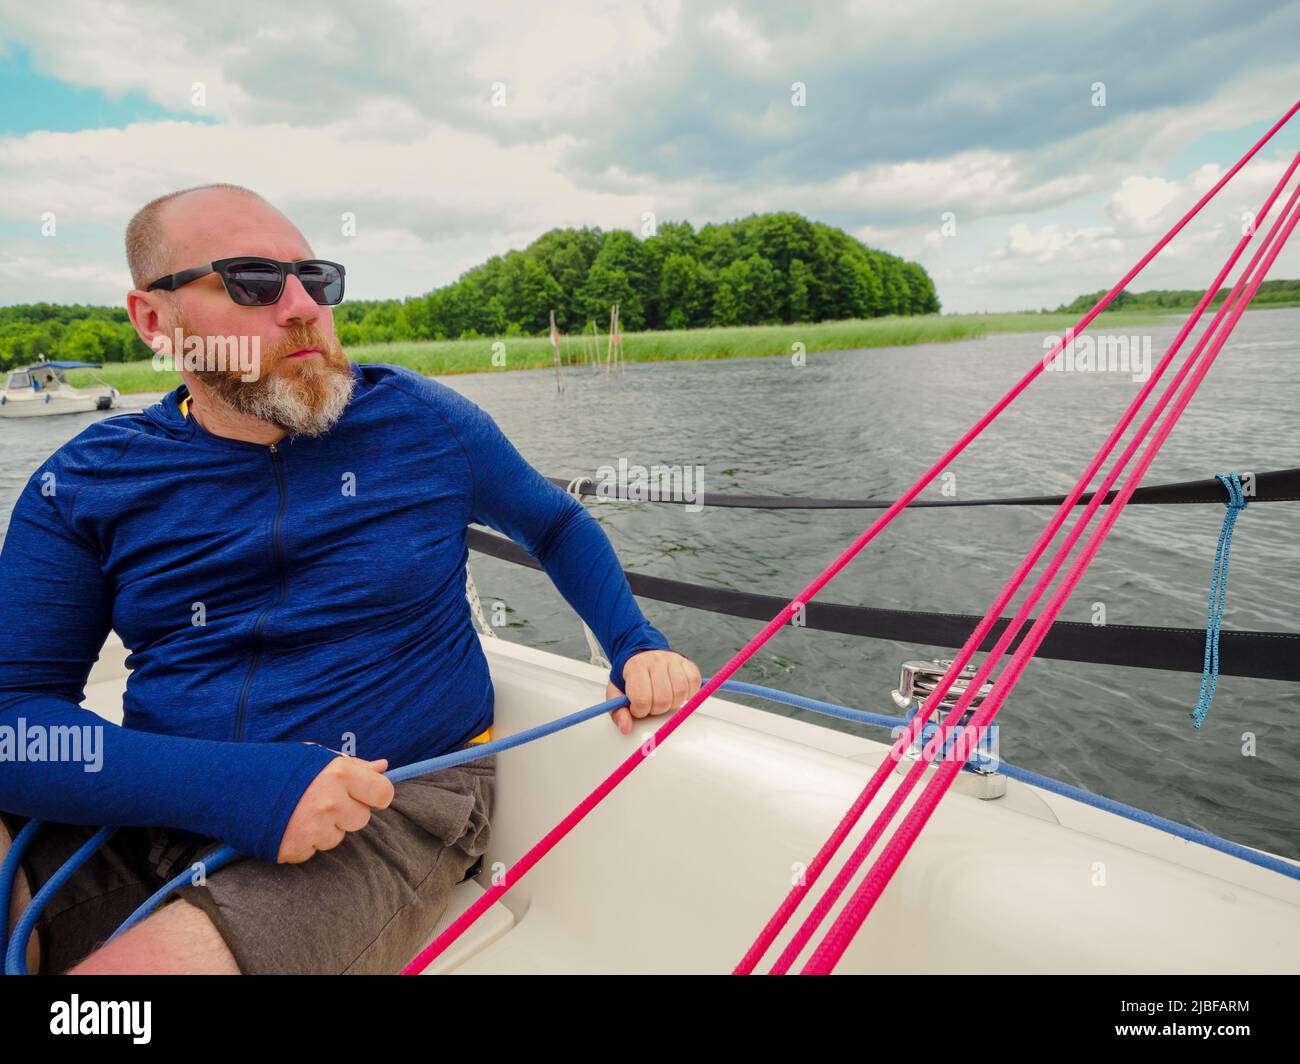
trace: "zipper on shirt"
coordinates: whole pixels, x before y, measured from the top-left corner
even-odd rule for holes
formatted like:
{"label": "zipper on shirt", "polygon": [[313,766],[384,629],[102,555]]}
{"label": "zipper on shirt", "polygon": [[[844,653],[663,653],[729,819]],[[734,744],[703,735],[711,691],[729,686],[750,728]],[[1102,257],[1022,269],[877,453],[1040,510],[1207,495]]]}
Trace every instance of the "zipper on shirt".
{"label": "zipper on shirt", "polygon": [[279,584],[276,597],[259,615],[253,630],[254,654],[240,697],[237,708],[234,739],[241,741],[246,707],[254,678],[258,669],[262,652],[262,634],[266,620],[273,609],[282,603],[287,593],[287,573],[281,537],[281,525],[287,498],[282,457],[276,444],[270,444],[269,451],[279,491],[279,502],[272,528],[272,547],[273,557],[279,576]]}

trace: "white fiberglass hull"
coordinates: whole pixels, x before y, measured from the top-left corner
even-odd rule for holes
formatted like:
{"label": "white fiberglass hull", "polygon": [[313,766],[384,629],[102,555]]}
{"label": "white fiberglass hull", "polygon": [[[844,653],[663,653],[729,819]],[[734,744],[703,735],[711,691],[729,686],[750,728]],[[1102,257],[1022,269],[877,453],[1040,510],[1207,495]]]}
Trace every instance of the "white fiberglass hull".
{"label": "white fiberglass hull", "polygon": [[5,401],[0,406],[0,418],[18,418],[89,412],[113,407],[116,396],[106,391],[101,393],[60,394],[56,392],[34,392],[16,395],[5,395]]}
{"label": "white fiberglass hull", "polygon": [[[429,969],[461,973],[546,972],[730,972],[788,891],[797,866],[811,859],[887,752],[887,745],[716,698],[712,698]],[[953,790],[946,796],[837,968],[840,973],[1300,972],[1300,882],[1158,830],[1010,779],[1002,798],[986,800]],[[604,717],[500,754],[496,811],[482,876],[459,887],[439,928],[464,909],[652,733],[646,721],[625,737]],[[496,691],[494,738],[501,738],[604,700],[605,673],[599,668],[497,639],[483,639]],[[91,677],[86,705],[119,720],[126,671],[113,635]],[[894,772],[840,854],[850,851],[902,776]],[[807,901],[758,970],[765,972],[810,906]],[[811,893],[815,899],[840,865],[836,860]]]}

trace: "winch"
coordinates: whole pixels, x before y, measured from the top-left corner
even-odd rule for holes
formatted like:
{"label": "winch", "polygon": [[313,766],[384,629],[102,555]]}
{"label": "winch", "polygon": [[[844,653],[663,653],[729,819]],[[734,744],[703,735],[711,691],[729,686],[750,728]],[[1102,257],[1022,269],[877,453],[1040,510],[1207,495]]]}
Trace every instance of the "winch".
{"label": "winch", "polygon": [[[993,689],[993,681],[985,681],[974,695],[958,721],[946,728],[941,750],[930,760],[937,761],[956,757],[966,761],[965,770],[959,774],[954,784],[961,792],[987,799],[1002,797],[1006,788],[1005,777],[998,772],[998,724],[990,724],[977,742],[963,730],[983,700]],[[909,660],[901,665],[899,687],[891,692],[892,699],[910,721],[939,684],[948,668],[953,664],[952,659]],[[976,666],[969,665],[960,671],[937,706],[895,770],[906,773],[913,761],[921,759],[923,747],[936,740],[943,722],[961,697],[968,691],[976,676]]]}

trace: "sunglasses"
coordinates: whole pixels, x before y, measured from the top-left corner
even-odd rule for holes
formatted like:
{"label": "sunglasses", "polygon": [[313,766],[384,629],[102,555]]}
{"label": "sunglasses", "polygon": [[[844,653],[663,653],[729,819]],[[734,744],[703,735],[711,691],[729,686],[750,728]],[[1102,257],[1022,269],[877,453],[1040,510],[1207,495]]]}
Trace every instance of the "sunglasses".
{"label": "sunglasses", "polygon": [[159,278],[147,286],[147,290],[171,291],[213,273],[220,276],[230,297],[236,304],[244,306],[268,306],[276,303],[282,295],[288,273],[294,274],[314,301],[321,305],[335,305],[343,301],[345,268],[338,263],[316,259],[287,262],[254,256],[241,256],[216,260],[204,265]]}

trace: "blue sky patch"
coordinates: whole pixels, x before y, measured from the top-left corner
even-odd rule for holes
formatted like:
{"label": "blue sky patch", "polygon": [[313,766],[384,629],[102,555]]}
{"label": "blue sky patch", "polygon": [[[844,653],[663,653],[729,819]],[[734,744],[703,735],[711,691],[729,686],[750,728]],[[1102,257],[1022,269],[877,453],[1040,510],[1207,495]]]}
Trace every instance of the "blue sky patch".
{"label": "blue sky patch", "polygon": [[134,122],[164,120],[185,120],[212,123],[215,119],[186,112],[168,110],[139,93],[110,94],[96,89],[80,87],[32,69],[30,53],[25,49],[12,46],[0,56],[0,135],[19,135],[35,131],[74,132],[86,129],[122,128]]}

